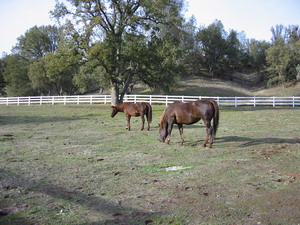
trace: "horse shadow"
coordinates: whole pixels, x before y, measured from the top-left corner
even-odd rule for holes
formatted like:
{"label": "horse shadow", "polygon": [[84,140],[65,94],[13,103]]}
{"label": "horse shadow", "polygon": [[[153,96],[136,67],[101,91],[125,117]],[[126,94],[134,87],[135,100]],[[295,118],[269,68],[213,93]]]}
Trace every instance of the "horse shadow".
{"label": "horse shadow", "polygon": [[[239,147],[244,147],[255,146],[263,144],[300,144],[300,138],[253,138],[237,136],[225,136],[221,137],[216,137],[214,142],[215,144],[219,144],[230,143],[234,145],[235,144]],[[201,146],[204,142],[204,140],[205,139],[201,138],[197,140],[185,140],[184,145],[187,145],[192,147]],[[175,143],[180,144],[180,142],[179,141],[175,141]]]}
{"label": "horse shadow", "polygon": [[299,143],[300,145],[300,138],[254,138],[235,136],[223,136],[225,137],[220,137],[216,138],[216,142],[221,143],[242,143],[238,145],[241,147],[245,147],[258,145],[263,144],[294,144]]}

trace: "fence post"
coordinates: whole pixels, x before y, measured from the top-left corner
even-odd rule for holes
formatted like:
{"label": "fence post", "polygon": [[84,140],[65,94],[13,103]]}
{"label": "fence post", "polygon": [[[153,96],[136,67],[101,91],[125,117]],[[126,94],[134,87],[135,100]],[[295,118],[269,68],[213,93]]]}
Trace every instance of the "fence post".
{"label": "fence post", "polygon": [[54,96],[52,96],[52,105],[54,105]]}
{"label": "fence post", "polygon": [[220,105],[220,97],[217,97],[217,104]]}
{"label": "fence post", "polygon": [[66,105],[66,96],[64,96],[64,105]]}
{"label": "fence post", "polygon": [[166,94],[166,106],[168,106],[168,96]]}
{"label": "fence post", "polygon": [[293,100],[293,104],[292,102],[293,107],[295,107],[295,97],[293,95],[292,100]]}
{"label": "fence post", "polygon": [[253,101],[254,107],[256,107],[256,99],[255,95]]}
{"label": "fence post", "polygon": [[150,95],[150,101],[149,99],[150,103],[149,101],[150,105],[152,105],[152,95]]}
{"label": "fence post", "polygon": [[40,105],[42,105],[42,96],[40,96]]}
{"label": "fence post", "polygon": [[[20,97],[18,97],[17,100],[17,105],[20,105]],[[8,97],[7,99],[7,106],[8,104]]]}
{"label": "fence post", "polygon": [[273,107],[275,107],[275,96],[273,96]]}
{"label": "fence post", "polygon": [[94,103],[93,102],[93,96],[91,94],[90,99],[90,104]]}
{"label": "fence post", "polygon": [[31,99],[29,95],[28,100],[28,105],[30,105],[30,99]]}
{"label": "fence post", "polygon": [[235,107],[237,107],[237,97],[235,97]]}

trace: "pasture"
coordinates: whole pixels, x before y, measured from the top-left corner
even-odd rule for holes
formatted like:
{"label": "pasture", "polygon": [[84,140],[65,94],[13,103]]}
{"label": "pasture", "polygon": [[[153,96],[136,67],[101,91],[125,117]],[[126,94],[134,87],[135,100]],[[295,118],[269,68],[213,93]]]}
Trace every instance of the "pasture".
{"label": "pasture", "polygon": [[[175,124],[172,134],[170,145],[158,142],[158,127],[159,117],[166,106],[153,106],[153,121],[150,131],[140,131],[141,118],[131,118],[131,131],[126,130],[126,118],[121,112],[114,118],[110,118],[110,107],[106,105],[53,105],[40,106],[0,106],[0,224],[300,224],[300,108],[246,107],[237,108],[227,107],[220,107],[220,122],[216,140],[211,150],[198,145],[204,141],[205,129],[202,122],[189,126],[184,126],[185,144],[181,147],[179,133]],[[171,170],[177,167],[181,170]]]}

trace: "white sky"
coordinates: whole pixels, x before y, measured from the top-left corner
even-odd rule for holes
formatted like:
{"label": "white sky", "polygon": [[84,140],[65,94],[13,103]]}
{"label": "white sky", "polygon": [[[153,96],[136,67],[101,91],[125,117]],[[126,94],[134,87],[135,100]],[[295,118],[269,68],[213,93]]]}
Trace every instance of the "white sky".
{"label": "white sky", "polygon": [[214,22],[217,19],[221,21],[224,26],[226,31],[232,29],[240,32],[245,31],[247,39],[254,38],[258,40],[263,40],[270,41],[272,34],[270,30],[272,26],[279,24],[286,26],[291,25],[300,25],[300,0],[188,0],[188,12],[185,14],[189,16],[193,14],[196,17],[198,26],[203,25],[207,26]]}
{"label": "white sky", "polygon": [[[254,38],[258,40],[265,40],[269,41],[272,35],[269,28],[278,24],[283,24],[284,26],[293,25],[300,25],[300,0],[187,0],[188,6],[187,16],[195,15],[198,26],[202,25],[207,26],[217,19],[221,21],[225,27],[225,30],[233,29],[239,32],[244,31],[247,38]],[[0,58],[3,52],[10,53],[11,49],[17,42],[17,38],[25,34],[25,32],[34,26],[48,25],[55,23],[49,17],[49,11],[55,8],[55,0],[0,0]]]}

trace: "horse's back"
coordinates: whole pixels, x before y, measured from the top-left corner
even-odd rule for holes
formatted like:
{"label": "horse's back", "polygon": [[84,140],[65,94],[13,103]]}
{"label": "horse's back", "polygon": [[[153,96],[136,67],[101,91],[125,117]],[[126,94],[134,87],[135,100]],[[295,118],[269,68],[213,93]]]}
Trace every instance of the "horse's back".
{"label": "horse's back", "polygon": [[129,102],[124,102],[126,103],[122,103],[122,106],[124,110],[123,110],[126,115],[135,116],[140,116],[138,115],[139,113],[136,108],[137,108],[135,103]]}
{"label": "horse's back", "polygon": [[197,122],[201,119],[209,119],[209,120],[213,117],[214,113],[214,108],[213,103],[209,100],[196,100],[198,101],[188,102],[187,103],[181,102],[175,102],[170,105],[166,111],[167,118],[168,117],[172,117],[175,119],[175,123],[180,124],[193,124]]}

